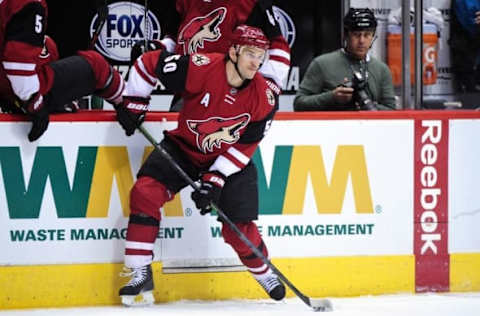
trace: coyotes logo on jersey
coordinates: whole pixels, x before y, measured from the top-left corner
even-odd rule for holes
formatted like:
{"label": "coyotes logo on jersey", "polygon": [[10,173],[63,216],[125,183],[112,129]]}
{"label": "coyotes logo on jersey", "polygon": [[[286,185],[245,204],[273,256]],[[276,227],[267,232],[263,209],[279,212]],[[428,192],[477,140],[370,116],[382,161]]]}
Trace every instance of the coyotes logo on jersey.
{"label": "coyotes logo on jersey", "polygon": [[239,131],[249,123],[250,119],[250,114],[244,113],[232,118],[212,117],[206,120],[187,120],[187,126],[196,136],[197,147],[204,153],[211,152],[216,148],[214,147],[220,148],[222,143],[232,144],[238,141],[240,137]]}
{"label": "coyotes logo on jersey", "polygon": [[205,16],[198,17],[191,20],[181,31],[178,37],[178,41],[183,46],[184,54],[191,54],[196,53],[198,48],[204,48],[204,41],[215,41],[220,38],[221,34],[219,26],[224,20],[227,10],[225,7],[219,7]]}

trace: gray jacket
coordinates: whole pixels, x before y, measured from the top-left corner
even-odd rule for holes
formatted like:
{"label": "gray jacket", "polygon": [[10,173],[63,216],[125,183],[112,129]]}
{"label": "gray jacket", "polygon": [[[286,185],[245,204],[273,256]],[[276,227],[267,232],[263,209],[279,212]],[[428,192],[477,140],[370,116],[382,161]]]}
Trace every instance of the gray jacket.
{"label": "gray jacket", "polygon": [[[313,59],[308,68],[301,83],[294,100],[294,111],[301,111],[342,110],[357,110],[353,103],[341,104],[336,101],[333,96],[333,91],[336,87],[344,82],[344,78],[351,80],[353,76],[353,72],[352,68],[358,71],[361,66],[360,61],[349,56],[341,49],[333,52],[321,55]],[[376,107],[380,110],[395,110],[395,96],[391,73],[387,65],[375,58],[369,56],[363,66],[368,75],[366,91],[372,101],[376,102]]]}

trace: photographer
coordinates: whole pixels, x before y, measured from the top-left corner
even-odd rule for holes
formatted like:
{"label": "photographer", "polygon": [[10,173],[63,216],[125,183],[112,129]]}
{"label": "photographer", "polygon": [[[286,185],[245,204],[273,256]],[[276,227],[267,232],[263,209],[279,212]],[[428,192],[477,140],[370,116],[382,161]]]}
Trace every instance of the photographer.
{"label": "photographer", "polygon": [[[480,92],[480,21],[480,0],[453,0],[451,6],[450,35],[449,42],[451,51],[451,55],[452,72],[454,76],[457,91],[461,93],[472,93],[476,94]],[[478,96],[474,96],[476,105]]]}
{"label": "photographer", "polygon": [[376,18],[370,9],[351,8],[345,17],[344,24],[345,43],[343,48],[336,51],[318,56],[310,64],[301,83],[294,101],[294,111],[343,110],[349,111],[358,110],[395,110],[395,97],[391,74],[387,65],[368,54],[374,40],[377,24]]}

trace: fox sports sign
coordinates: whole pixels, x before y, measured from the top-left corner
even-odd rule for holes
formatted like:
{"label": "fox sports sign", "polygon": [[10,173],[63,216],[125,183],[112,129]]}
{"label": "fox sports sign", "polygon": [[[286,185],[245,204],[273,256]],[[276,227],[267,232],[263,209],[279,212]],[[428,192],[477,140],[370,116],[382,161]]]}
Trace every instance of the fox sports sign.
{"label": "fox sports sign", "polygon": [[[132,47],[136,42],[148,39],[160,39],[161,33],[161,29],[160,24],[156,16],[150,11],[147,12],[147,19],[145,22],[145,7],[136,3],[128,2],[119,2],[108,5],[109,10],[107,19],[100,33],[97,41],[95,45],[96,49],[106,57],[119,62],[126,62],[130,60],[130,52]],[[95,23],[98,18],[98,14],[93,17],[90,27],[90,33],[93,37]]]}

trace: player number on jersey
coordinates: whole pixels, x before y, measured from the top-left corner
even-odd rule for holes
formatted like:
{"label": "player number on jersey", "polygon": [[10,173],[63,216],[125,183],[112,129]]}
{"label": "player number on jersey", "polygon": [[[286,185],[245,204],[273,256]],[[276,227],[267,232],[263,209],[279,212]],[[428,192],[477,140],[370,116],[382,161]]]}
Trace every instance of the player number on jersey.
{"label": "player number on jersey", "polygon": [[172,72],[176,71],[177,67],[177,63],[176,62],[181,56],[177,54],[178,55],[171,55],[164,59],[165,64],[163,68],[163,72],[166,73]]}
{"label": "player number on jersey", "polygon": [[43,26],[42,22],[43,18],[42,16],[37,14],[35,17],[35,31],[38,35],[39,34],[42,32]]}
{"label": "player number on jersey", "polygon": [[210,99],[210,93],[207,92],[203,97],[200,103],[201,104],[205,106],[203,107],[208,107]]}

